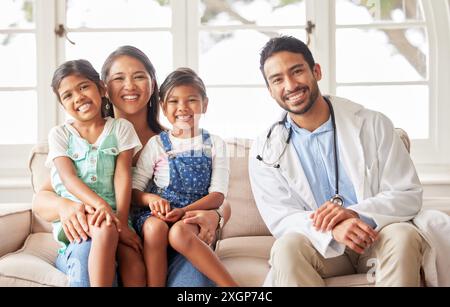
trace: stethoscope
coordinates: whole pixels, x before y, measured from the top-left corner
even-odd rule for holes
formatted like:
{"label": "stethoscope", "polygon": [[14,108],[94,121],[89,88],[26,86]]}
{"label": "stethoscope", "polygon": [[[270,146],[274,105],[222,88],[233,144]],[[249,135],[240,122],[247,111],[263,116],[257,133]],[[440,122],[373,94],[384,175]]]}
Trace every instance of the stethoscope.
{"label": "stethoscope", "polygon": [[[344,199],[339,193],[339,172],[338,168],[337,145],[337,141],[336,124],[335,119],[334,110],[330,101],[328,97],[324,97],[325,100],[329,108],[332,123],[333,131],[334,153],[335,175],[335,187],[336,185],[335,194],[329,201],[340,206],[344,206]],[[282,120],[277,122],[272,125],[267,135],[266,140],[263,146],[261,154],[256,156],[256,159],[262,162],[266,165],[277,169],[281,167],[279,163],[286,150],[291,140],[293,130],[291,126],[289,126],[288,135],[284,146],[282,151],[278,157],[274,162],[268,162],[263,159],[264,154],[266,147],[274,128],[279,125],[285,126],[287,119],[288,114],[286,113]]]}

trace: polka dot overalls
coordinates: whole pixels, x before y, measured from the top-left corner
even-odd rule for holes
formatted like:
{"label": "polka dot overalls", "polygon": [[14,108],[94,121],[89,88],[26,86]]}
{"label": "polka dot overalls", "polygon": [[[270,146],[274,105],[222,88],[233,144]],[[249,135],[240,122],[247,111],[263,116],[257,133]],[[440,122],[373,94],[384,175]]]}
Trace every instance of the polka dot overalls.
{"label": "polka dot overalls", "polygon": [[[160,137],[168,157],[170,176],[169,186],[161,188],[152,182],[148,187],[146,192],[156,194],[169,201],[172,208],[182,208],[198,200],[207,195],[210,184],[212,171],[212,156],[211,151],[212,145],[210,136],[208,132],[202,129],[202,139],[203,145],[201,150],[190,150],[183,152],[174,154],[168,132],[161,132]],[[134,225],[139,234],[146,219],[151,216],[151,212],[147,207],[136,212]]]}

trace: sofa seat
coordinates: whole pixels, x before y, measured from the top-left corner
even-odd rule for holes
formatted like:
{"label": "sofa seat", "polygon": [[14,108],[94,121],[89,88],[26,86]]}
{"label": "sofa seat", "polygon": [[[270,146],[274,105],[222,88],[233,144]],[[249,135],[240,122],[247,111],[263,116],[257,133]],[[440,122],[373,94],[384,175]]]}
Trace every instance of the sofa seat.
{"label": "sofa seat", "polygon": [[221,240],[216,243],[216,253],[238,284],[251,287],[257,287],[262,285],[269,269],[268,259],[270,255],[270,251],[275,239],[271,236],[253,236],[249,237],[234,237]]}
{"label": "sofa seat", "polygon": [[[270,251],[275,239],[271,236],[258,211],[253,197],[249,181],[248,168],[248,156],[251,141],[243,139],[228,140],[228,151],[230,155],[230,183],[227,198],[231,206],[232,215],[222,231],[216,245],[216,252],[232,275],[241,286],[262,286],[269,269],[269,263]],[[43,220],[31,211],[31,204],[0,204],[0,286],[67,286],[67,279],[65,275],[55,268],[54,264],[57,254],[58,247],[51,234],[51,225]],[[44,165],[48,151],[48,144],[39,144],[33,148],[29,162],[33,189],[36,193],[49,176],[50,172]],[[366,274],[354,274],[324,279],[327,286],[370,286]],[[450,214],[450,200],[445,198],[428,198],[423,201],[423,209],[436,209]]]}
{"label": "sofa seat", "polygon": [[28,236],[22,248],[12,253],[6,255],[0,259],[0,287],[11,286],[45,286],[49,287],[54,286],[67,286],[67,278],[65,274],[56,269],[54,265],[57,255],[58,244],[53,238],[51,233],[35,233]]}
{"label": "sofa seat", "polygon": [[[250,237],[238,237],[221,240],[216,244],[216,252],[222,262],[239,284],[244,286],[253,287],[258,287],[263,284],[270,267],[268,261],[270,257],[270,251],[272,246],[276,239],[271,236],[252,236]],[[365,286],[371,286],[374,284],[368,281],[366,274],[353,274],[351,275],[326,278],[325,282],[327,286],[348,286],[352,287]]]}

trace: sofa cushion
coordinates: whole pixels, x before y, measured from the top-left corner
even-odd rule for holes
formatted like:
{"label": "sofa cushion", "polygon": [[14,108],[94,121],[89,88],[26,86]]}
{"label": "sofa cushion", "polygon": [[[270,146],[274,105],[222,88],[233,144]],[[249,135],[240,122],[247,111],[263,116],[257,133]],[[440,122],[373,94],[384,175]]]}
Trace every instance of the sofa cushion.
{"label": "sofa cushion", "polygon": [[[48,152],[48,143],[42,143],[34,146],[31,152],[29,162],[29,167],[31,174],[31,180],[33,191],[34,193],[38,192],[45,183],[50,177],[50,169],[45,166],[45,162]],[[34,213],[33,212],[32,223],[32,233],[48,232],[52,231],[51,223],[47,222]]]}
{"label": "sofa cushion", "polygon": [[31,174],[31,181],[34,194],[35,193],[40,190],[41,186],[47,181],[50,176],[50,169],[45,166],[45,161],[47,157],[48,151],[48,143],[41,143],[34,146],[31,152],[29,162],[29,167]]}
{"label": "sofa cushion", "polygon": [[235,280],[241,286],[257,287],[262,285],[270,267],[268,263],[271,248],[275,240],[273,236],[254,236],[252,237],[244,237],[228,238],[217,242],[216,249],[216,253]]}
{"label": "sofa cushion", "polygon": [[36,233],[30,235],[25,242],[24,246],[16,252],[12,253],[0,258],[0,286],[68,286],[67,276],[54,267],[57,254],[58,245],[49,233]]}
{"label": "sofa cushion", "polygon": [[248,236],[266,236],[271,235],[263,221],[256,206],[251,189],[248,170],[248,154],[251,144],[251,140],[245,139],[236,139],[232,140],[227,140],[227,148],[230,159],[230,176],[228,193],[227,198],[231,207],[231,217],[224,227],[222,234],[222,239],[233,237]]}
{"label": "sofa cushion", "polygon": [[367,274],[354,274],[350,275],[347,275],[335,277],[331,277],[324,280],[327,287],[370,287],[374,286],[374,282],[370,282],[367,277]]}
{"label": "sofa cushion", "polygon": [[422,209],[425,210],[436,210],[441,211],[449,215],[450,215],[450,201],[448,197],[425,197],[423,200],[423,204]]}
{"label": "sofa cushion", "polygon": [[[272,245],[275,241],[274,237],[270,236],[259,236],[257,237],[244,237],[230,238],[218,241],[216,247],[216,252],[222,262],[236,281],[240,286],[255,287],[262,286],[270,267],[268,262]],[[324,279],[326,286],[338,287],[347,286],[351,287],[368,286],[373,286],[373,282],[368,281],[366,274],[353,274],[343,276],[331,277]]]}
{"label": "sofa cushion", "polygon": [[19,249],[23,244],[23,243],[30,233],[31,229],[31,218],[30,203],[19,203],[9,204],[0,204],[0,257],[6,254]]}

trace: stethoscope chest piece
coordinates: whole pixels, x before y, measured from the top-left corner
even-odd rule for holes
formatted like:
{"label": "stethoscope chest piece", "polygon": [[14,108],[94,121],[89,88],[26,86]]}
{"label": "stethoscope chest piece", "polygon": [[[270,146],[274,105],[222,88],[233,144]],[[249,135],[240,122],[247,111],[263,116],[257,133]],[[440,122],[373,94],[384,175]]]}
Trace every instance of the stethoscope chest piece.
{"label": "stethoscope chest piece", "polygon": [[330,202],[337,205],[342,206],[344,205],[344,201],[342,196],[338,194],[334,195],[330,200]]}

